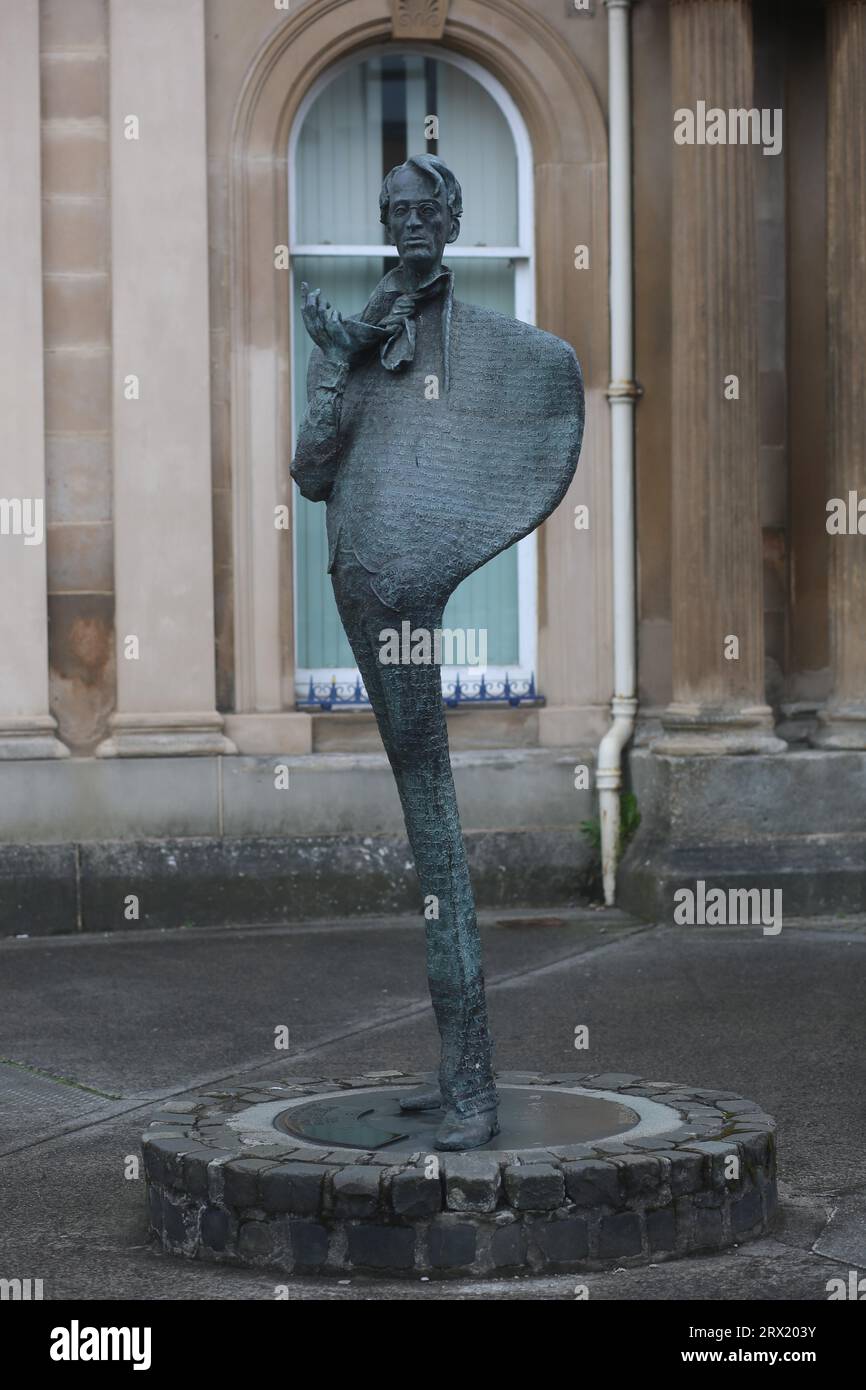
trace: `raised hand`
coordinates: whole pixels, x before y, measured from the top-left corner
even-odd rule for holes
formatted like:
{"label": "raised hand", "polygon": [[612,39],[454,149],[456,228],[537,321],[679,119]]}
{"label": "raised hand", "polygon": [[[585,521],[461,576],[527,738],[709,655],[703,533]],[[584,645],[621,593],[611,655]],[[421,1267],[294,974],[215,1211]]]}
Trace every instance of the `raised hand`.
{"label": "raised hand", "polygon": [[306,282],[302,282],[301,288],[302,296],[301,312],[306,329],[312,339],[321,349],[328,360],[347,364],[351,362],[356,346],[342,319],[342,315],[327,302],[322,306],[320,289],[311,292]]}

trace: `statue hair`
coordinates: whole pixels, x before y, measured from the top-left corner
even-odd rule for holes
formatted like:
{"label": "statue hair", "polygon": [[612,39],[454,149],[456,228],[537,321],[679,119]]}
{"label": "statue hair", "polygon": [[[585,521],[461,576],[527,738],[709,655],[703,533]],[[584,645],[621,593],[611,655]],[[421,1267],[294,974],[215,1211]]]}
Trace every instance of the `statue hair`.
{"label": "statue hair", "polygon": [[463,211],[461,186],[450,168],[436,156],[425,154],[409,157],[403,164],[391,169],[384,179],[379,197],[380,221],[387,226],[390,210],[390,185],[395,174],[408,168],[415,169],[430,178],[439,192],[444,188],[448,208],[452,216],[459,221]]}

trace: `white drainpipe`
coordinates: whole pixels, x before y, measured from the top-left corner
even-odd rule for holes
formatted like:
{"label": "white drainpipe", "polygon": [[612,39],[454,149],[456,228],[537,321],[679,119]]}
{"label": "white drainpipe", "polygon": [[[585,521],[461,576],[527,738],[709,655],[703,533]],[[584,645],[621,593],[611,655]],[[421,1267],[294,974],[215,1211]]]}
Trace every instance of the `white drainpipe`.
{"label": "white drainpipe", "polygon": [[633,731],[637,708],[635,654],[634,408],[639,389],[633,379],[633,263],[631,113],[629,31],[631,0],[605,0],[608,12],[609,83],[610,288],[611,381],[607,393],[611,409],[612,511],[614,618],[614,694],[612,702],[613,723],[598,747],[596,776],[600,813],[602,867],[605,905],[614,905],[620,828],[621,754]]}

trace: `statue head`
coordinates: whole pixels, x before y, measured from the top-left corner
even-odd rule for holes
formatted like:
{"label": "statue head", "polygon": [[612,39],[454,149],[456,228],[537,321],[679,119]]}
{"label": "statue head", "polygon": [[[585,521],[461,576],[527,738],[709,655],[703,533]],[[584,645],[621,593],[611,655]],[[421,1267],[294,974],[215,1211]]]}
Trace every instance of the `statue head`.
{"label": "statue head", "polygon": [[462,211],[462,194],[459,182],[446,164],[434,155],[411,156],[404,164],[395,167],[385,177],[380,194],[380,219],[387,229],[404,267],[417,277],[427,276],[438,271],[446,245],[454,242],[459,234]]}

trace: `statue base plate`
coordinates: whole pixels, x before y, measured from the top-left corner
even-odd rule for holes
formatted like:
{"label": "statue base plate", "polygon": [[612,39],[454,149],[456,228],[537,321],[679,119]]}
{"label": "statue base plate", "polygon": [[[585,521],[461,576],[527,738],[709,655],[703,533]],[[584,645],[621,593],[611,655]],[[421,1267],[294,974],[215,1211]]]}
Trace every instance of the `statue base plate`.
{"label": "statue base plate", "polygon": [[249,1080],[166,1104],[143,1138],[151,1230],[168,1252],[305,1274],[342,1275],[352,1271],[400,1276],[484,1276],[605,1269],[723,1248],[766,1232],[776,1206],[774,1122],[753,1103],[727,1093],[615,1074],[585,1076],[500,1073],[500,1131],[486,1146],[464,1153],[437,1153],[431,1143],[442,1112],[401,1113],[398,1098],[432,1078],[389,1072],[339,1080],[290,1079],[271,1087]]}

